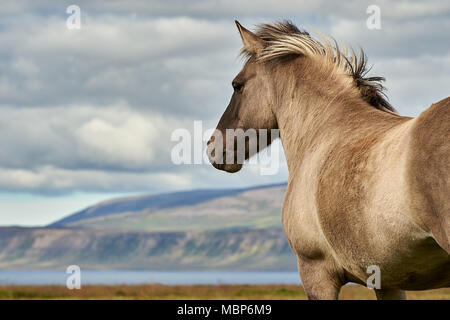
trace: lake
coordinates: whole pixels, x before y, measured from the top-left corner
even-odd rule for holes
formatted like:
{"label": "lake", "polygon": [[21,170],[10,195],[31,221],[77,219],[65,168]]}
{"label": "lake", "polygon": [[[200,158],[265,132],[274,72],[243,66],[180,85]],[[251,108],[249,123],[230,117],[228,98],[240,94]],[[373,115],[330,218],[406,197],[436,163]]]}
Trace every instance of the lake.
{"label": "lake", "polygon": [[[175,271],[122,271],[124,270],[115,271],[109,270],[105,271],[81,270],[81,285],[98,284],[107,285],[128,284],[126,285],[147,284],[183,285],[204,284],[210,285],[225,284],[300,284],[299,274],[295,271],[272,272],[242,271],[185,271],[181,272]],[[65,273],[65,270],[59,271],[22,271],[0,270],[0,285],[65,285],[67,279],[70,275]]]}

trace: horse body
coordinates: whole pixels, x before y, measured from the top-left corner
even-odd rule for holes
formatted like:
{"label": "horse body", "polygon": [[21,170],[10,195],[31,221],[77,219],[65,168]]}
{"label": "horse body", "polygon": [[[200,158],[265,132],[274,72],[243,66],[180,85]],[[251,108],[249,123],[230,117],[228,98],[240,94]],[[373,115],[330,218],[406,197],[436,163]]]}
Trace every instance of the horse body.
{"label": "horse body", "polygon": [[[355,54],[349,58],[328,44],[322,45],[289,23],[262,26],[256,35],[237,24],[244,43],[244,53],[250,57],[243,69],[233,81],[235,92],[217,127],[220,133],[229,128],[256,128],[279,129],[289,171],[289,178],[282,211],[282,225],[290,245],[297,257],[299,270],[305,291],[310,299],[336,299],[342,285],[350,281],[365,285],[369,276],[368,267],[377,266],[381,274],[381,287],[375,290],[378,298],[405,298],[403,290],[420,290],[445,287],[450,287],[450,157],[450,97],[433,105],[416,118],[400,117],[382,96],[378,78],[364,78],[365,64],[357,61]],[[243,165],[234,163],[219,163],[210,155],[211,162],[216,168],[230,172],[237,172]],[[224,153],[233,152],[223,139]],[[218,142],[213,138],[208,142],[209,150]]]}
{"label": "horse body", "polygon": [[[430,174],[432,168],[443,168],[443,163],[428,164],[419,170],[412,170],[418,148],[417,141],[412,140],[413,131],[424,132],[416,125],[422,118],[412,119],[382,113],[363,128],[359,123],[353,129],[348,122],[328,130],[311,143],[313,147],[302,151],[303,157],[297,157],[293,162],[288,159],[290,176],[282,213],[283,226],[289,242],[299,258],[299,268],[304,282],[327,283],[331,289],[328,298],[336,296],[336,288],[349,281],[365,284],[368,277],[367,268],[372,265],[378,266],[381,272],[383,289],[419,290],[450,286],[450,256],[443,248],[449,239],[442,239],[441,246],[436,242],[430,225],[424,219],[433,209],[424,210],[419,206],[420,198],[411,191],[416,186],[413,182],[418,172],[420,177]],[[444,136],[439,136],[434,145],[449,145]],[[442,227],[449,222],[441,221],[437,226]],[[450,171],[444,172],[439,173],[450,177]],[[442,198],[443,204],[448,202],[448,198]],[[439,157],[439,162],[450,157],[444,158]],[[447,104],[446,115],[450,111]],[[447,186],[442,195],[449,190]],[[330,135],[335,137],[330,142]],[[374,111],[366,109],[369,114]],[[428,141],[432,146],[434,141]]]}
{"label": "horse body", "polygon": [[415,123],[411,135],[412,139],[411,148],[410,175],[411,179],[410,183],[411,187],[410,191],[413,196],[411,200],[421,214],[421,218],[433,234],[439,244],[448,252],[450,252],[450,144],[450,98],[447,98],[434,104],[426,110],[418,117],[414,119]]}

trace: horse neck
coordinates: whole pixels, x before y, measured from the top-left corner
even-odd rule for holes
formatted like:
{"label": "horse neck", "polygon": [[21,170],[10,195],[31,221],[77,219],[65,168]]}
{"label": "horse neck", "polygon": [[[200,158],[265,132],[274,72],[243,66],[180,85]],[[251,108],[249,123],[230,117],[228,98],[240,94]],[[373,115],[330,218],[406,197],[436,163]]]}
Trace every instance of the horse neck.
{"label": "horse neck", "polygon": [[[279,82],[278,103],[276,114],[277,121],[290,173],[301,163],[302,158],[310,150],[328,143],[333,137],[337,137],[346,131],[351,130],[351,125],[358,125],[357,118],[364,118],[364,113],[374,112],[373,108],[367,105],[360,96],[358,90],[354,87],[351,78],[343,75],[328,73],[323,70],[308,69],[295,72],[284,71],[284,81]],[[305,79],[299,79],[298,74],[316,75]],[[352,119],[351,124],[347,119]]]}

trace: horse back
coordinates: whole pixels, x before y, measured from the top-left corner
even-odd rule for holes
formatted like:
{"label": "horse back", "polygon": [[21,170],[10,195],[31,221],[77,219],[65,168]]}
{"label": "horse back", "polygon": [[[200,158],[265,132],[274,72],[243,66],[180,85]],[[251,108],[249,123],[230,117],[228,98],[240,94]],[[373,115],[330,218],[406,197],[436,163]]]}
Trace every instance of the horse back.
{"label": "horse back", "polygon": [[[385,276],[385,284],[406,288],[422,288],[433,281],[433,287],[448,286],[449,276],[442,281],[441,276],[431,282],[429,274],[443,274],[437,270],[448,268],[450,260],[442,249],[448,250],[445,246],[448,242],[449,219],[448,202],[450,171],[448,167],[449,152],[448,147],[449,101],[446,106],[430,107],[430,116],[425,113],[415,119],[400,117],[378,112],[370,115],[374,118],[366,126],[362,126],[337,137],[338,145],[331,145],[319,170],[315,192],[317,218],[322,232],[339,262],[349,274],[362,278],[368,265],[379,265]],[[432,144],[423,146],[424,141],[419,140],[427,136],[421,126],[431,127],[427,142]],[[439,191],[434,187],[436,175],[440,176]],[[427,269],[419,268],[422,263],[429,263]]]}
{"label": "horse back", "polygon": [[411,131],[409,157],[409,169],[410,185],[413,196],[414,204],[424,216],[420,217],[441,247],[450,253],[450,201],[449,197],[450,193],[450,97],[432,105],[415,119]]}

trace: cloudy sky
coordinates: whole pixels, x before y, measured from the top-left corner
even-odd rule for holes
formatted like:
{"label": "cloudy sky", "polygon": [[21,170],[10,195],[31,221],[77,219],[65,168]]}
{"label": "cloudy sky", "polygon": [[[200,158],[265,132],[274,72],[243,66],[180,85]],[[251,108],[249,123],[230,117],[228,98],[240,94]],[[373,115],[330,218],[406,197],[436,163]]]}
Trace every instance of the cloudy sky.
{"label": "cloudy sky", "polygon": [[[241,43],[234,22],[236,18],[245,26],[251,28],[258,23],[289,19],[306,30],[328,34],[343,42],[364,48],[373,67],[371,74],[385,76],[389,99],[401,114],[415,116],[431,104],[449,95],[450,71],[450,1],[286,1],[163,0],[137,1],[19,1],[3,2],[0,12],[0,225],[43,225],[98,201],[121,195],[201,188],[245,186],[285,181],[288,175],[284,162],[279,173],[272,176],[261,176],[257,166],[247,166],[239,173],[232,175],[217,171],[208,164],[176,166],[170,160],[170,151],[176,143],[170,140],[172,131],[177,128],[192,129],[194,120],[203,120],[204,129],[214,127],[228,103],[232,91],[230,83],[242,66],[237,56]],[[368,5],[378,5],[381,11],[381,30],[369,30],[366,26]],[[77,4],[81,10],[81,29],[69,30],[66,25],[68,5]]]}

